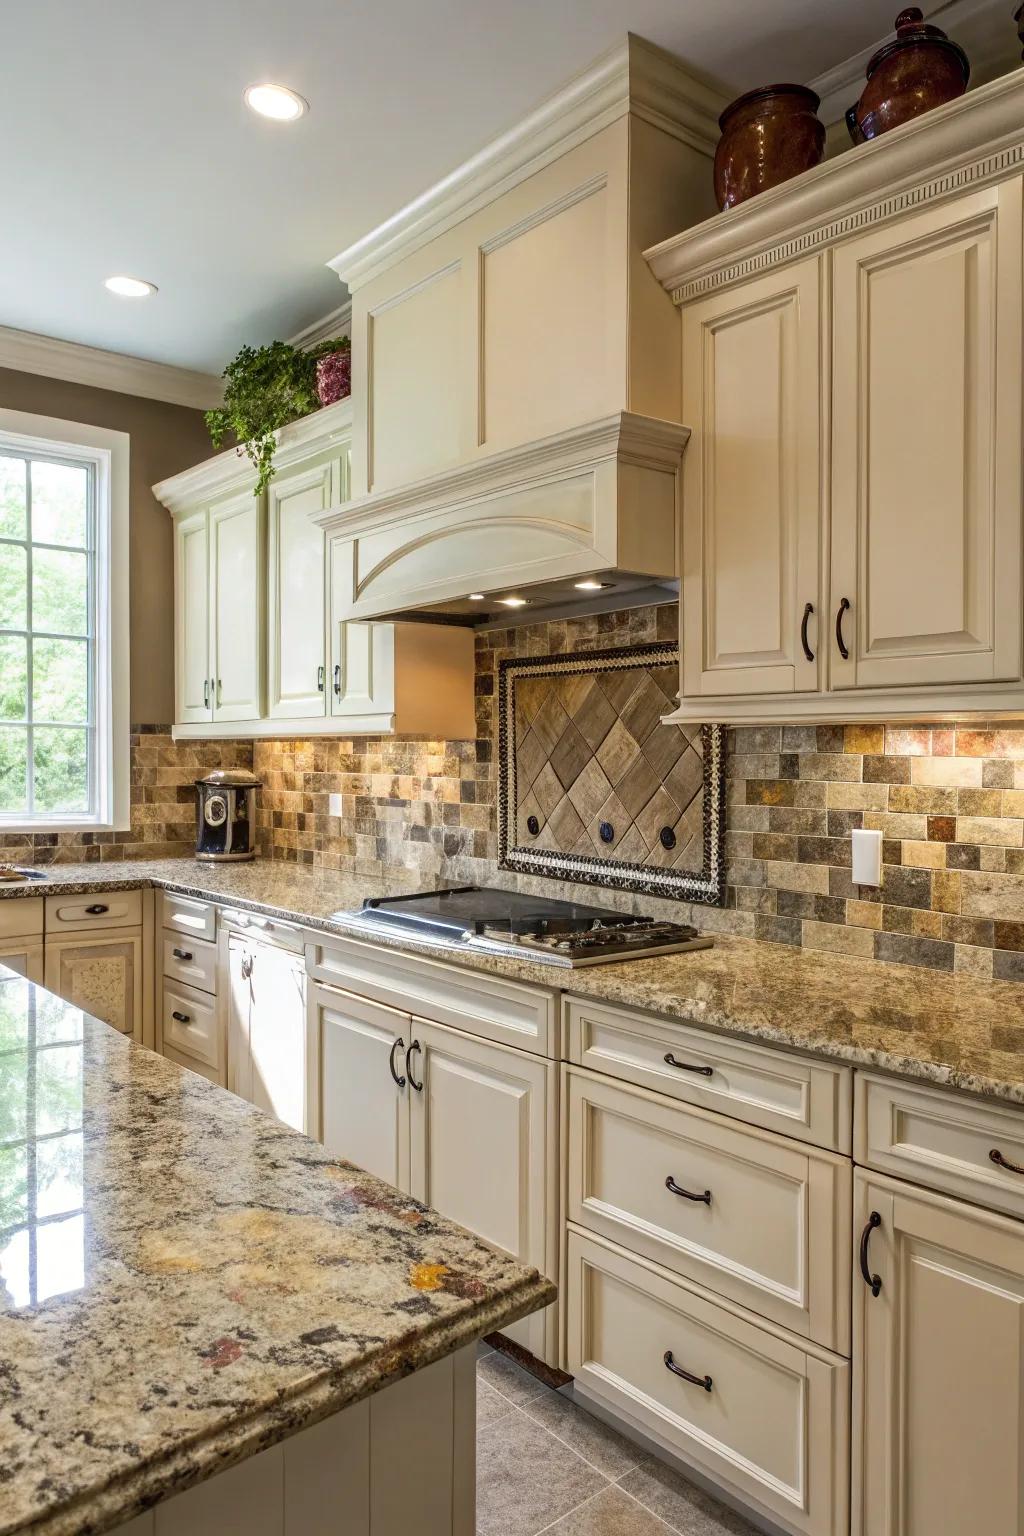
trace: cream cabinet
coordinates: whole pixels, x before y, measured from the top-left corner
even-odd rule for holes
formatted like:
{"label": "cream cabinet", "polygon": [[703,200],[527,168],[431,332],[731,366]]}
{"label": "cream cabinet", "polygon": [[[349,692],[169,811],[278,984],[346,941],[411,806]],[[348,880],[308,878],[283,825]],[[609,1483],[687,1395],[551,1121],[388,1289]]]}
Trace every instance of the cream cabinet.
{"label": "cream cabinet", "polygon": [[409,1017],[395,1010],[320,985],[311,989],[310,1003],[319,1037],[321,1068],[321,1138],[327,1149],[400,1189],[409,1190],[409,1159],[408,1078],[404,1069],[405,1051],[411,1039]]}
{"label": "cream cabinet", "polygon": [[38,941],[28,940],[17,941],[10,940],[0,943],[0,964],[34,982],[44,984],[44,947],[41,937]]}
{"label": "cream cabinet", "polygon": [[81,935],[74,937],[48,937],[45,946],[45,985],[49,990],[125,1034],[142,1040],[144,1011],[143,995],[143,937],[138,931]]}
{"label": "cream cabinet", "polygon": [[853,1536],[932,1536],[936,1532],[984,1532],[986,1536],[1018,1536],[1024,1525],[1024,1418],[1021,1389],[1024,1366],[1024,1225],[884,1177],[857,1171],[855,1203],[864,1274],[856,1280],[855,1322]]}
{"label": "cream cabinet", "polygon": [[262,707],[262,662],[259,643],[263,606],[262,570],[264,535],[264,510],[248,488],[185,517],[175,527],[175,600],[176,720],[183,724],[244,722],[259,719]]}
{"label": "cream cabinet", "polygon": [[176,521],[174,537],[176,721],[183,724],[207,723],[212,719],[210,605],[210,549],[208,510],[204,507]]}
{"label": "cream cabinet", "polygon": [[1024,702],[1021,482],[1024,345],[1022,341],[1022,81],[1012,76],[981,88],[949,109],[833,159],[817,171],[648,252],[649,262],[682,309],[683,419],[694,428],[684,463],[682,543],[684,642],[678,719],[727,722],[1019,714]]}
{"label": "cream cabinet", "polygon": [[223,991],[226,1013],[227,1088],[284,1123],[309,1134],[317,1134],[315,1095],[309,1090],[316,1071],[307,1054],[306,981],[302,950],[226,928],[221,940],[225,958]]}

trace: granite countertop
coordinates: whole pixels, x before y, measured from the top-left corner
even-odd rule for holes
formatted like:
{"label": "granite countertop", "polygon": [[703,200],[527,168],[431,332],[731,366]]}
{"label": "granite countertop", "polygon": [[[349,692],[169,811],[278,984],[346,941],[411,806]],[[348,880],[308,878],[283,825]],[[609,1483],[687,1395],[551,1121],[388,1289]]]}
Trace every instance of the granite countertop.
{"label": "granite countertop", "polygon": [[383,884],[380,876],[338,875],[275,862],[217,865],[181,858],[118,864],[55,865],[48,880],[0,889],[0,897],[152,885],[227,902],[252,911],[412,953],[428,954],[469,969],[636,1008],[757,1041],[1024,1105],[1024,985],[991,981],[716,934],[712,949],[564,971],[536,962],[445,950],[398,937],[355,934],[336,918],[339,912],[358,909],[364,897],[422,889],[426,883],[401,874]]}
{"label": "granite countertop", "polygon": [[554,1299],[552,1285],[451,1223],[233,1096],[134,1043],[10,972],[0,989],[0,1533],[69,1536],[106,1531],[155,1501],[178,1491]]}

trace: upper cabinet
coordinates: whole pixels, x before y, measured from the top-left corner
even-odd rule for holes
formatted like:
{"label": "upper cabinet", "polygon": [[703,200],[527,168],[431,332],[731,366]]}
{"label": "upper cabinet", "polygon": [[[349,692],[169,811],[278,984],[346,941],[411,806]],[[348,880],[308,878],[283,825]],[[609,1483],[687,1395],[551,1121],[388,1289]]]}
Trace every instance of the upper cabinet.
{"label": "upper cabinet", "polygon": [[571,598],[573,580],[616,570],[648,583],[676,576],[676,477],[687,434],[680,427],[679,316],[642,257],[645,245],[712,211],[712,160],[722,99],[671,56],[633,36],[512,130],[331,263],[351,289],[354,398],[351,504],[322,520],[329,533],[351,540],[345,614],[370,619],[424,606],[452,610],[475,588],[485,600],[511,588],[562,582]]}
{"label": "upper cabinet", "polygon": [[377,734],[416,732],[454,740],[475,736],[472,631],[420,623],[350,624],[340,605],[339,550],[314,519],[345,503],[350,481],[351,400],[345,400],[281,430],[275,460],[276,472],[264,496],[253,495],[254,475],[247,459],[230,450],[153,488],[172,513],[175,526],[175,736],[182,737],[296,735],[346,731]]}
{"label": "upper cabinet", "polygon": [[762,721],[911,718],[949,712],[992,715],[1024,707],[1022,656],[1022,188],[1024,83],[1018,71],[648,252],[651,265],[682,309],[683,419],[693,430],[684,463],[682,527],[683,652],[679,720]]}

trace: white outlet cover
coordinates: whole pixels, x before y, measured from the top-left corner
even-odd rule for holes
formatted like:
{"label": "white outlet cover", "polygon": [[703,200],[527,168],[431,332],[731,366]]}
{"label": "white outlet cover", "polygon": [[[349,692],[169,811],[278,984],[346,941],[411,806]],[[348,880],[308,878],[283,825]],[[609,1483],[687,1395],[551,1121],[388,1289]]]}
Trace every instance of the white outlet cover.
{"label": "white outlet cover", "polygon": [[882,882],[881,868],[882,864],[882,834],[881,830],[856,829],[851,832],[852,844],[852,863],[851,878],[855,884],[874,887],[879,887]]}
{"label": "white outlet cover", "polygon": [[342,795],[339,793],[330,793],[328,809],[329,815],[333,817],[341,817],[342,813]]}

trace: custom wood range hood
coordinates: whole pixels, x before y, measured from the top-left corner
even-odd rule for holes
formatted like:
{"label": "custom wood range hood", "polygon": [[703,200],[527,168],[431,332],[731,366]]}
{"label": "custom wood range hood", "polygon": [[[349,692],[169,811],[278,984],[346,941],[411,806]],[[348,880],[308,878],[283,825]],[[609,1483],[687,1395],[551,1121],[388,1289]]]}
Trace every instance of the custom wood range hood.
{"label": "custom wood range hood", "polygon": [[688,431],[681,425],[679,312],[642,257],[648,245],[712,213],[711,168],[723,95],[662,50],[631,35],[516,127],[331,263],[352,292],[353,401],[352,500],[314,514],[329,536],[344,619],[376,619],[426,610],[479,619],[511,599],[534,611],[595,599],[580,581],[606,584],[618,598],[676,578],[678,478]]}

